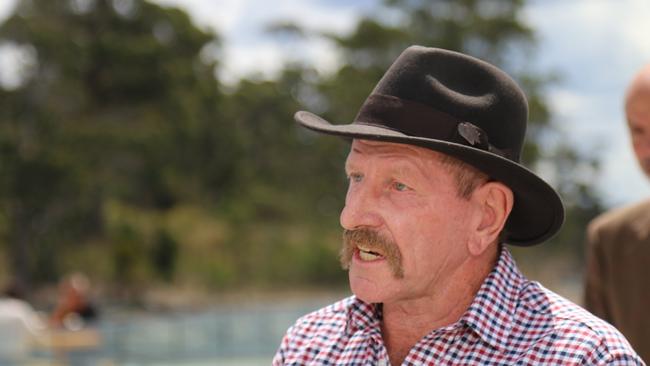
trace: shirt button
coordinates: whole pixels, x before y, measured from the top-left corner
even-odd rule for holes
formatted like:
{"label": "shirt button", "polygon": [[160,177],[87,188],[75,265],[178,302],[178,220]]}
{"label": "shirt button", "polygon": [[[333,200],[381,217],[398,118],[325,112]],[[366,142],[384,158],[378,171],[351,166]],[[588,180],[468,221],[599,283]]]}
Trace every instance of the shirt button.
{"label": "shirt button", "polygon": [[389,366],[389,365],[388,361],[384,359],[380,359],[377,365],[378,366]]}

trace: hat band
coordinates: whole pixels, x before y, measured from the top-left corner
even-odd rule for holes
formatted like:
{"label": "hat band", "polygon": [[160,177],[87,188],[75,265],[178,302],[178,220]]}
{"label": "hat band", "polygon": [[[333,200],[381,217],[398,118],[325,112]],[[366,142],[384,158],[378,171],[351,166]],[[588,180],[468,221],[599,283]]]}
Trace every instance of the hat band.
{"label": "hat band", "polygon": [[[356,117],[354,123],[370,125],[389,129],[403,133],[409,136],[420,137],[457,143],[490,152],[512,160],[511,155],[506,151],[497,148],[490,144],[486,133],[479,127],[469,122],[462,121],[446,113],[442,112],[423,104],[384,94],[371,94],[366,100]],[[424,124],[423,121],[431,121]]]}

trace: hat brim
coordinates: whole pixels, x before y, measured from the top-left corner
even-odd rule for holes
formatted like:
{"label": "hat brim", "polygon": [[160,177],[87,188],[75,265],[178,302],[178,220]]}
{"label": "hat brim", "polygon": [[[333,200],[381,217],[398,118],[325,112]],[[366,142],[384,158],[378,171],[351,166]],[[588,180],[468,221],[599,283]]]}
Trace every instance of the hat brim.
{"label": "hat brim", "polygon": [[514,203],[512,211],[506,223],[502,239],[506,243],[518,246],[531,246],[542,242],[548,239],[558,231],[564,220],[564,209],[561,199],[553,188],[532,172],[523,166],[493,153],[468,146],[446,141],[405,135],[400,132],[376,126],[361,124],[349,124],[335,125],[312,113],[305,111],[299,111],[294,116],[296,121],[306,128],[322,133],[350,138],[355,138],[408,144],[427,148],[454,157],[475,167],[488,175],[492,178],[506,184],[514,193]]}

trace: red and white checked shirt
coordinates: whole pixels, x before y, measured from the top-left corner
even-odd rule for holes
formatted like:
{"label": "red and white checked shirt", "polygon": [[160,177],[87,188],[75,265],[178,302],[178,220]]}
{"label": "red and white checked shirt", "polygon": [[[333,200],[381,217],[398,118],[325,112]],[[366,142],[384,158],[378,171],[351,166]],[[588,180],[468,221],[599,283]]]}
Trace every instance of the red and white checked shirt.
{"label": "red and white checked shirt", "polygon": [[[540,285],[525,278],[518,269],[508,250],[504,247],[496,266],[483,283],[470,307],[456,323],[430,332],[415,345],[405,359],[402,365],[645,365],[621,334],[610,325]],[[381,308],[375,305],[367,304],[352,296],[301,318],[288,330],[273,361],[273,365],[389,365],[389,358],[381,336]]]}

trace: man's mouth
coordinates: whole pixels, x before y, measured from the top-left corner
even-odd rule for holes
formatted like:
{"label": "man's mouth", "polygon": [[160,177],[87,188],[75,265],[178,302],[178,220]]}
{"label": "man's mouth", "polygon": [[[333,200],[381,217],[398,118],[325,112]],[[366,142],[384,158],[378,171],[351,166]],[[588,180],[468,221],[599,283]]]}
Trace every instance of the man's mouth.
{"label": "man's mouth", "polygon": [[401,262],[402,258],[399,249],[394,241],[384,238],[375,231],[368,229],[359,229],[355,230],[344,230],[343,237],[343,245],[340,254],[341,267],[348,270],[352,262],[356,260],[370,265],[374,263],[381,264],[385,261],[392,271],[395,278],[400,279],[404,277],[404,273]]}
{"label": "man's mouth", "polygon": [[364,261],[371,261],[378,260],[383,258],[382,254],[372,250],[371,249],[363,246],[357,246],[357,248],[359,252],[359,258]]}

